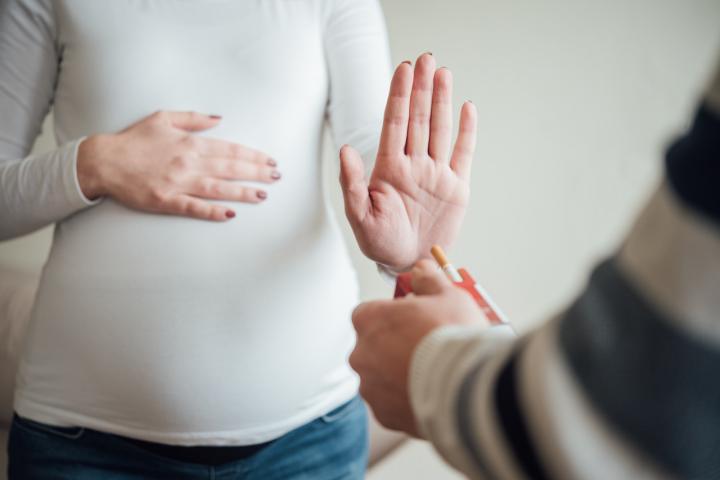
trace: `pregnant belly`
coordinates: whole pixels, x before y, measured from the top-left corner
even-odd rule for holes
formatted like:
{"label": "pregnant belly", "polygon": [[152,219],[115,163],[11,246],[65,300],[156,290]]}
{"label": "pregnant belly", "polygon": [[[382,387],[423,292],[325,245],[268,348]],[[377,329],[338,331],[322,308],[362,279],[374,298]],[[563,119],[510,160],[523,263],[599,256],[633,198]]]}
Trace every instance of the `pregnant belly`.
{"label": "pregnant belly", "polygon": [[[60,226],[39,290],[19,382],[21,397],[59,412],[68,412],[129,428],[165,432],[196,432],[261,429],[294,417],[314,407],[349,378],[345,360],[354,339],[349,317],[356,300],[356,280],[338,233],[329,222],[318,222],[290,241],[271,230],[265,241],[251,240],[235,231],[222,232],[216,224],[207,224],[205,231],[181,232],[184,221],[168,221],[163,229],[135,233],[131,240],[126,234],[90,231],[96,242],[101,237],[107,244],[86,244],[86,249],[78,249],[75,236],[82,233],[82,224]],[[237,235],[233,238],[214,238],[221,235]],[[212,245],[196,244],[201,239]]]}

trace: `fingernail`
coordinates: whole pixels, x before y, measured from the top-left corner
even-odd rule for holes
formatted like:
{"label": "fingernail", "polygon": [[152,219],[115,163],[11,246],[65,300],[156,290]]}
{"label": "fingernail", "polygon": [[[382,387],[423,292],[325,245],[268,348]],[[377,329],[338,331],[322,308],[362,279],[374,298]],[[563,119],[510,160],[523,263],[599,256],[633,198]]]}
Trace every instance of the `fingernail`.
{"label": "fingernail", "polygon": [[275,180],[277,180],[281,178],[281,173],[278,171],[273,171],[271,175],[271,178]]}
{"label": "fingernail", "polygon": [[259,199],[263,200],[267,197],[267,193],[264,191],[257,191],[256,194]]}
{"label": "fingernail", "polygon": [[433,54],[432,52],[428,51],[426,52],[425,53],[425,54],[430,55],[432,56]]}
{"label": "fingernail", "polygon": [[236,216],[235,212],[231,210],[227,210],[225,214],[228,219],[234,218]]}
{"label": "fingernail", "polygon": [[268,159],[267,162],[268,165],[273,167],[277,166],[277,162],[274,159],[270,158],[272,159]]}
{"label": "fingernail", "polygon": [[403,62],[400,62],[404,64],[412,65],[412,62],[408,60],[404,60]]}
{"label": "fingernail", "polygon": [[212,119],[221,119],[222,117],[221,115],[213,114],[212,114],[208,116]]}

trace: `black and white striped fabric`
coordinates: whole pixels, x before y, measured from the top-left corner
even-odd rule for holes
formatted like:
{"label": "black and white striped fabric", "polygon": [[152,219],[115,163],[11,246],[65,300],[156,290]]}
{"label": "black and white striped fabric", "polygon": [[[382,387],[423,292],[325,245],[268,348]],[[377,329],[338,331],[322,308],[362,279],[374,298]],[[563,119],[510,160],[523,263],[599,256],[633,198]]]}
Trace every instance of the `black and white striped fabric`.
{"label": "black and white striped fabric", "polygon": [[616,255],[597,266],[581,296],[562,314],[528,336],[516,340],[507,327],[479,328],[447,327],[434,332],[420,344],[413,359],[410,382],[411,398],[421,431],[450,463],[473,478],[592,479],[600,480],[665,478],[720,479],[720,384],[714,374],[720,373],[720,71],[688,132],[669,149],[666,158],[666,175]]}

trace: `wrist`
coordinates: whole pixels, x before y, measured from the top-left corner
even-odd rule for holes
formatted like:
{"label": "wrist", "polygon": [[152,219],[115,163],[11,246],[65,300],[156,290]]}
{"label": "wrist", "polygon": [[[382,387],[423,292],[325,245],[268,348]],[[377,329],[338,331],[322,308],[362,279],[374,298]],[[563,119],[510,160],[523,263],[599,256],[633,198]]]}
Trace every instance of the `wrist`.
{"label": "wrist", "polygon": [[392,280],[394,282],[398,275],[410,269],[397,269],[389,266],[379,262],[375,262],[379,273],[387,278]]}
{"label": "wrist", "polygon": [[434,260],[431,254],[431,248],[432,244],[419,247],[415,255],[405,256],[402,258],[395,258],[401,262],[397,263],[387,263],[381,265],[388,273],[391,273],[396,276],[400,274],[412,271],[419,261],[427,259],[434,261]]}
{"label": "wrist", "polygon": [[103,162],[102,152],[106,152],[108,143],[111,135],[97,134],[88,137],[81,142],[78,148],[77,159],[77,176],[80,188],[84,196],[90,200],[94,200],[106,194],[103,178]]}
{"label": "wrist", "polygon": [[403,264],[398,264],[382,263],[375,261],[379,269],[392,276],[392,277],[396,277],[402,273],[406,273],[412,270],[416,262],[407,263]]}

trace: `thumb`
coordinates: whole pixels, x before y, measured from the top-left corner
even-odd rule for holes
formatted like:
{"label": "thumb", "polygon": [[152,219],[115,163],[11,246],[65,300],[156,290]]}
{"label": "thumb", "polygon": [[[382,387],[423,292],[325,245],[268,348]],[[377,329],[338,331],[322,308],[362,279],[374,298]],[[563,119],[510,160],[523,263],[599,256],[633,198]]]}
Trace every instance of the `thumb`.
{"label": "thumb", "polygon": [[368,185],[364,177],[364,166],[359,153],[352,147],[348,145],[344,145],[340,151],[340,181],[343,194],[346,215],[351,222],[362,220],[367,212],[369,201]]}
{"label": "thumb", "polygon": [[445,275],[440,271],[435,263],[429,260],[420,260],[412,270],[411,277],[412,289],[415,294],[422,295],[429,295],[441,293],[451,284]]}
{"label": "thumb", "polygon": [[190,111],[185,112],[173,111],[168,112],[163,112],[166,116],[172,126],[187,131],[192,132],[204,130],[208,129],[217,125],[221,119],[221,117],[217,115],[208,115]]}

